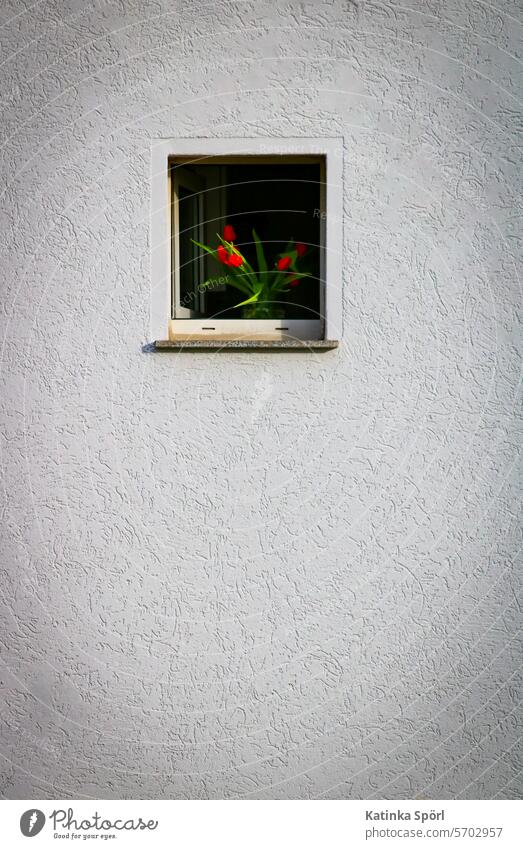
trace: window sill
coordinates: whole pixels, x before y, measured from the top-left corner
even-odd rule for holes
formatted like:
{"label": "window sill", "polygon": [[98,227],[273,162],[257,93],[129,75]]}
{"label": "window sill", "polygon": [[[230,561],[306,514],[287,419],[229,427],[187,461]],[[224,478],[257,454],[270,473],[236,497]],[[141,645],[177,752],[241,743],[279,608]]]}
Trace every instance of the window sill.
{"label": "window sill", "polygon": [[211,350],[264,350],[323,351],[335,349],[340,345],[337,340],[320,340],[316,339],[310,340],[288,339],[273,341],[245,339],[233,340],[196,340],[184,341],[158,340],[153,343],[156,351]]}

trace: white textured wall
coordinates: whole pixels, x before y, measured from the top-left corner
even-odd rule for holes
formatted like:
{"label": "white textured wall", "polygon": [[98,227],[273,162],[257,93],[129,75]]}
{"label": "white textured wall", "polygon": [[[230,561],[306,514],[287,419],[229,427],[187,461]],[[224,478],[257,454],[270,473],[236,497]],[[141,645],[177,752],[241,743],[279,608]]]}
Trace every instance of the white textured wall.
{"label": "white textured wall", "polygon": [[[2,98],[1,106],[2,410],[3,539],[2,544],[2,793],[6,798],[77,797],[508,797],[518,795],[519,628],[516,489],[518,361],[517,201],[521,3],[514,0],[405,0],[401,2],[174,2],[170,0],[2,0],[0,11]],[[341,351],[327,354],[148,354],[150,139],[173,136],[344,136],[345,238],[343,249],[344,339]]]}

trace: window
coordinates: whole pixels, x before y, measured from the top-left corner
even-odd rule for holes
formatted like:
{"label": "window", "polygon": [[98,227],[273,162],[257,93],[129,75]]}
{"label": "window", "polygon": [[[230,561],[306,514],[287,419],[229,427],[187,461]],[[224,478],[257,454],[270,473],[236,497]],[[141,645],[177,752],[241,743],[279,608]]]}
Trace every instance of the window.
{"label": "window", "polygon": [[310,340],[339,339],[341,319],[341,141],[335,140],[220,139],[173,139],[153,144],[152,203],[152,258],[153,262],[152,331],[156,338],[168,338],[173,341],[202,340]]}

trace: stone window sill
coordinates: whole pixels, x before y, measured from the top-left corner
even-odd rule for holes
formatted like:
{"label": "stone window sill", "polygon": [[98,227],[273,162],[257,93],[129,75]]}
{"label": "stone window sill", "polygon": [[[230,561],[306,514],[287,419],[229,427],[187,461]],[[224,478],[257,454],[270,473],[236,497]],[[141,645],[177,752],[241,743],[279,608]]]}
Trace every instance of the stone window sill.
{"label": "stone window sill", "polygon": [[191,340],[184,341],[158,340],[154,342],[154,351],[182,351],[207,350],[211,349],[216,351],[235,350],[263,350],[276,351],[280,350],[303,351],[323,351],[335,349],[340,345],[336,340],[304,340],[294,339],[271,341],[246,339],[242,340],[217,340]]}

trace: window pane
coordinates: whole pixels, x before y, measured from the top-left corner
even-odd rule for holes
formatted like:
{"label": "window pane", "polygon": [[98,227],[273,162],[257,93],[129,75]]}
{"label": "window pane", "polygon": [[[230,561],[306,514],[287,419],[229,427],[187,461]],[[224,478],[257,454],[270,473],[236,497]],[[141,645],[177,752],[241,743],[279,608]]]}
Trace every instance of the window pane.
{"label": "window pane", "polygon": [[[235,226],[239,246],[250,263],[257,267],[255,246],[253,242],[252,231],[253,227],[263,244],[269,269],[274,269],[277,256],[284,252],[289,242],[298,242],[306,245],[307,255],[297,266],[311,275],[285,293],[275,296],[279,306],[285,310],[285,317],[291,319],[315,319],[319,317],[320,307],[320,220],[319,216],[320,198],[320,165],[273,164],[269,165],[242,165],[230,165],[226,169],[226,208],[227,220]],[[222,309],[237,302],[236,293],[229,288],[222,299]],[[229,310],[227,317],[239,317],[239,310]]]}
{"label": "window pane", "polygon": [[191,240],[201,241],[199,213],[199,195],[181,186],[179,186],[179,222],[180,232],[179,236],[180,254],[179,260],[180,264],[180,306],[197,311],[199,307],[198,296],[198,286],[200,282],[200,250]]}
{"label": "window pane", "polygon": [[[321,277],[324,229],[322,225],[324,212],[321,208],[323,170],[320,162],[285,162],[285,157],[279,157],[273,162],[249,162],[191,165],[189,177],[178,171],[179,187],[179,305],[192,313],[192,317],[231,319],[256,318],[300,320],[321,320],[323,281]],[[214,250],[220,247],[219,235],[225,223],[231,225],[232,240],[254,272],[248,272],[234,271],[241,265],[229,263],[226,248],[213,257],[201,253],[190,239],[204,243]],[[199,296],[198,287],[206,278],[211,281],[205,289],[205,299]],[[253,229],[261,243],[261,254],[254,241]],[[248,305],[242,303],[253,295],[259,296]]]}

